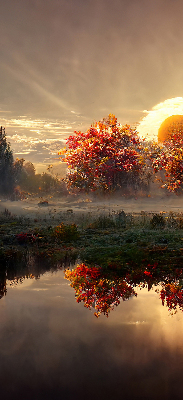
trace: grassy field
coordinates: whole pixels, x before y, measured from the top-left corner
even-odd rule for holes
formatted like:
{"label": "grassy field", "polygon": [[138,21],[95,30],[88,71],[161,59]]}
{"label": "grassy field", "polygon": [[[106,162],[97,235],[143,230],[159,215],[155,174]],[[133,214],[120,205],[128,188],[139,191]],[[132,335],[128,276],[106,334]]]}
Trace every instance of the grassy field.
{"label": "grassy field", "polygon": [[59,214],[58,218],[54,217],[48,220],[42,220],[13,215],[6,209],[0,215],[0,256],[1,266],[5,265],[11,265],[16,262],[22,262],[32,254],[36,258],[42,260],[46,260],[53,264],[60,264],[68,266],[70,263],[74,263],[77,259],[90,265],[98,265],[106,268],[110,265],[114,265],[118,268],[123,269],[130,265],[132,268],[139,267],[141,264],[145,265],[157,263],[161,266],[168,265],[174,267],[181,267],[183,260],[183,214],[170,212],[154,213],[149,212],[131,213],[126,213],[123,211],[115,211],[111,212],[106,210],[97,215],[91,212],[75,212],[67,210]]}

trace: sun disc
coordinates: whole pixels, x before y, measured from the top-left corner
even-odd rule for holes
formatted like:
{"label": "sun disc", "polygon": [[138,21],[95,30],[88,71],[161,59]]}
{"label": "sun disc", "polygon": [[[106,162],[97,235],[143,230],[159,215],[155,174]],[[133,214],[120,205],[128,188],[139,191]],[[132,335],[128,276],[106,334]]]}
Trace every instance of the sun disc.
{"label": "sun disc", "polygon": [[183,115],[172,115],[164,120],[160,127],[158,131],[158,140],[159,142],[163,142],[171,137],[173,133],[178,133],[183,135]]}

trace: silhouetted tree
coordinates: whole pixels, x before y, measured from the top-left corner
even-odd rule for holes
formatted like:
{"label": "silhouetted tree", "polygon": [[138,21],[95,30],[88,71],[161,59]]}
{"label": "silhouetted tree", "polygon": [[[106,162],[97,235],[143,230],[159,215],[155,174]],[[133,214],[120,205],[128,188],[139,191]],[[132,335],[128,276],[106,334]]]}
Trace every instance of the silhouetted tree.
{"label": "silhouetted tree", "polygon": [[35,176],[35,168],[33,163],[29,161],[24,164],[24,169],[26,172],[28,176]]}
{"label": "silhouetted tree", "polygon": [[8,194],[12,193],[14,186],[14,180],[13,161],[13,154],[11,148],[10,150],[10,145],[7,141],[5,132],[5,128],[1,127],[0,130],[0,193],[3,194]]}

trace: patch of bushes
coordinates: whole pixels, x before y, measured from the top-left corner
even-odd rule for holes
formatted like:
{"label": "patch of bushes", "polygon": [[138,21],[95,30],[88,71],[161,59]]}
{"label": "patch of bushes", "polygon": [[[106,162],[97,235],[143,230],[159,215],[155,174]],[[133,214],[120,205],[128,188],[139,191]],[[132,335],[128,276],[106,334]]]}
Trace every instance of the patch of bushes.
{"label": "patch of bushes", "polygon": [[150,222],[152,228],[164,228],[165,226],[165,222],[166,224],[164,216],[160,214],[154,214]]}
{"label": "patch of bushes", "polygon": [[89,226],[89,228],[96,229],[102,229],[111,228],[115,227],[115,222],[114,222],[112,217],[104,215],[100,215],[99,217],[92,222]]}
{"label": "patch of bushes", "polygon": [[76,240],[79,238],[79,233],[76,224],[65,225],[64,223],[59,224],[61,225],[56,226],[53,230],[53,237],[61,241],[68,242]]}

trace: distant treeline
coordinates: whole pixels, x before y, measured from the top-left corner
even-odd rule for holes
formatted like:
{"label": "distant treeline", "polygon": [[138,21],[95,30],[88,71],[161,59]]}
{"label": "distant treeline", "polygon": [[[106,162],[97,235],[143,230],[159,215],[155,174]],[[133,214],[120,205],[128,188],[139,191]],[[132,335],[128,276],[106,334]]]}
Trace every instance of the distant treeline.
{"label": "distant treeline", "polygon": [[9,197],[10,199],[15,200],[24,197],[25,193],[36,194],[43,194],[50,193],[65,194],[67,191],[65,183],[56,176],[50,173],[36,174],[34,165],[30,162],[25,162],[24,158],[14,160],[13,153],[8,142],[6,137],[5,128],[0,127],[0,195],[4,195]]}

